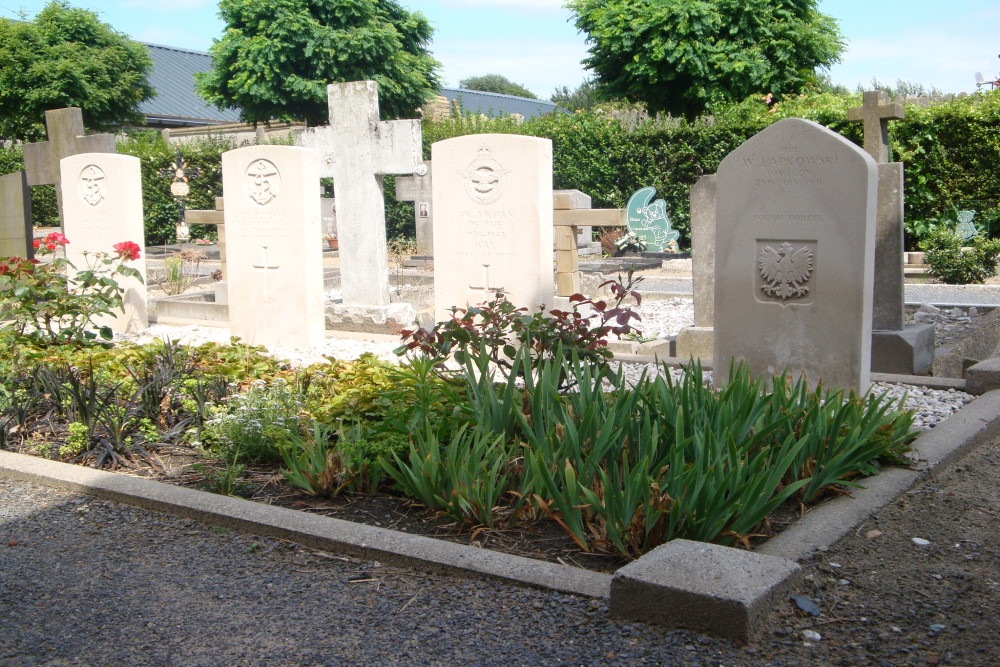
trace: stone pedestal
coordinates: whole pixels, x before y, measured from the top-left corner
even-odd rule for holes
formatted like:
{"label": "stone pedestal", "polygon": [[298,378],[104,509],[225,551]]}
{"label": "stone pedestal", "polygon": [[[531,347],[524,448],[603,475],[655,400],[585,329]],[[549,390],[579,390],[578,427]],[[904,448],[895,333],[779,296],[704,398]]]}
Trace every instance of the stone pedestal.
{"label": "stone pedestal", "polygon": [[913,375],[921,374],[929,370],[934,360],[935,348],[935,324],[911,324],[900,330],[872,331],[872,357],[871,372]]}
{"label": "stone pedestal", "polygon": [[417,318],[415,310],[410,303],[393,303],[384,305],[363,306],[339,304],[328,304],[326,308],[326,328],[335,330],[382,334],[398,334],[401,329],[412,328]]}
{"label": "stone pedestal", "polygon": [[676,356],[684,362],[690,359],[701,360],[711,360],[713,355],[714,327],[685,327],[678,333],[676,341]]}

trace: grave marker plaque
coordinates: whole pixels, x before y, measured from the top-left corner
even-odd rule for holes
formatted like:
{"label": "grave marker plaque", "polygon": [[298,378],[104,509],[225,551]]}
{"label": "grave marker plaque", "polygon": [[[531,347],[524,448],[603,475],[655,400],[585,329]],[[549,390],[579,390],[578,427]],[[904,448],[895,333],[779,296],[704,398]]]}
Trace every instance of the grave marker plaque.
{"label": "grave marker plaque", "polygon": [[[67,258],[80,271],[94,263],[93,253],[113,253],[114,244],[131,241],[145,248],[140,158],[112,153],[83,153],[64,158],[61,162],[61,178],[64,233],[70,242],[65,248]],[[145,283],[135,278],[115,276],[115,280],[124,290],[124,313],[119,312],[112,318],[100,318],[96,323],[109,326],[115,331],[129,334],[149,327]],[[141,276],[146,277],[146,263],[144,252],[138,260],[128,261],[128,266],[137,270]]]}
{"label": "grave marker plaque", "polygon": [[252,344],[312,347],[324,341],[324,309],[320,210],[316,189],[319,178],[318,156],[311,150],[287,146],[251,146],[226,152],[222,157],[227,256],[227,271],[230,327],[235,335]]}
{"label": "grave marker plaque", "polygon": [[873,159],[854,144],[816,123],[799,119],[783,119],[751,138],[723,160],[718,171],[714,352],[714,380],[720,385],[727,380],[731,361],[744,361],[753,374],[775,374],[787,371],[794,376],[805,376],[811,386],[821,381],[827,386],[867,390],[870,370],[877,167]]}
{"label": "grave marker plaque", "polygon": [[513,304],[534,311],[539,306],[553,307],[553,243],[552,144],[549,140],[517,135],[490,134],[458,137],[436,143],[432,148],[435,273],[435,315],[438,320],[447,319],[452,306],[463,307],[489,300],[497,289],[504,289]]}

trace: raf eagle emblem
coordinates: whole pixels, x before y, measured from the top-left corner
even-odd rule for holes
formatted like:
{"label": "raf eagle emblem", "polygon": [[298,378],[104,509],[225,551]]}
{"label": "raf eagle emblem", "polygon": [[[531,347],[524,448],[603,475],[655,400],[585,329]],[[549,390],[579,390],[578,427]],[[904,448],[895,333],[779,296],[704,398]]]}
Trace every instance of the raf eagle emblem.
{"label": "raf eagle emblem", "polygon": [[767,295],[784,300],[804,296],[810,291],[804,284],[810,279],[813,269],[813,254],[808,247],[793,248],[790,243],[785,242],[779,246],[777,250],[770,246],[764,246],[761,251],[759,261],[760,274],[763,280],[761,288]]}

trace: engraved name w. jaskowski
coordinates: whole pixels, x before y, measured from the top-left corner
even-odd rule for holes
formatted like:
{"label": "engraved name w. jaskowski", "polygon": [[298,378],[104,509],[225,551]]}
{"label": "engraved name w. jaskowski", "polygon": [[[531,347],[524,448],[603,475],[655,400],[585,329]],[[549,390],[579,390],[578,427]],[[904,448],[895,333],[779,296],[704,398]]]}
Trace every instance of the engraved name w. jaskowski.
{"label": "engraved name w. jaskowski", "polygon": [[759,263],[760,274],[764,282],[760,287],[767,295],[784,300],[804,296],[810,291],[806,284],[812,276],[814,256],[809,247],[803,246],[796,249],[786,241],[776,249],[770,246],[764,246],[760,252]]}

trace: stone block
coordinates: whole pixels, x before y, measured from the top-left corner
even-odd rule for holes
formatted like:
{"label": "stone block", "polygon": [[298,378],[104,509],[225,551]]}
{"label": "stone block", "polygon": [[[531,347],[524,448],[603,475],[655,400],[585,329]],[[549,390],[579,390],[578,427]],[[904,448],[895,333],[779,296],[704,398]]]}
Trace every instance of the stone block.
{"label": "stone block", "polygon": [[681,627],[750,642],[760,635],[768,612],[783,600],[784,594],[794,583],[801,569],[795,563],[784,559],[716,545],[679,539],[660,546],[639,559],[617,571],[612,579],[609,612],[616,617],[673,627]]}
{"label": "stone block", "polygon": [[685,361],[691,359],[712,360],[714,338],[714,327],[685,327],[678,332],[676,343],[676,356]]}
{"label": "stone block", "polygon": [[966,391],[972,394],[979,395],[995,389],[1000,389],[1000,358],[991,358],[979,362],[968,368],[965,373],[966,379]]}
{"label": "stone block", "polygon": [[935,350],[935,324],[912,324],[899,331],[872,331],[872,359],[871,372],[907,375],[918,375],[929,370],[933,363]]}

